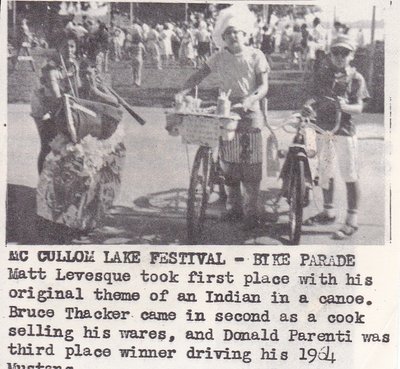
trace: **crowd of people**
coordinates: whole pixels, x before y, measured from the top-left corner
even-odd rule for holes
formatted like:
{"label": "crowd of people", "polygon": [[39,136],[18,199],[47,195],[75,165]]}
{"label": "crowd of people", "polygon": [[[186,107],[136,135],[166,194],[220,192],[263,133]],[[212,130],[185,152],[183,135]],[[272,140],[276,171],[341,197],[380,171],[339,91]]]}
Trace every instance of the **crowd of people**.
{"label": "crowd of people", "polygon": [[[141,81],[141,71],[145,61],[149,67],[161,69],[171,66],[182,66],[200,67],[210,55],[218,50],[213,34],[217,12],[207,17],[201,12],[193,12],[186,21],[174,21],[146,24],[137,18],[129,25],[122,26],[113,21],[109,24],[83,16],[76,20],[72,14],[64,27],[65,33],[74,35],[79,45],[79,53],[81,57],[87,57],[92,60],[96,59],[98,69],[104,71],[108,70],[108,60],[131,60],[135,84],[140,87]],[[279,53],[285,57],[288,62],[286,67],[308,71],[313,70],[314,65],[318,65],[329,50],[332,40],[341,35],[348,35],[350,28],[346,25],[338,21],[334,22],[332,29],[324,27],[319,17],[312,14],[302,17],[284,16],[279,18],[273,11],[268,20],[261,14],[257,14],[257,21],[248,40],[249,45],[259,49],[263,52],[272,68],[273,64],[271,55]],[[21,25],[21,37],[37,45],[25,19]],[[361,28],[355,39],[356,47],[365,47],[365,42]],[[40,44],[46,48],[46,41],[41,39]]]}

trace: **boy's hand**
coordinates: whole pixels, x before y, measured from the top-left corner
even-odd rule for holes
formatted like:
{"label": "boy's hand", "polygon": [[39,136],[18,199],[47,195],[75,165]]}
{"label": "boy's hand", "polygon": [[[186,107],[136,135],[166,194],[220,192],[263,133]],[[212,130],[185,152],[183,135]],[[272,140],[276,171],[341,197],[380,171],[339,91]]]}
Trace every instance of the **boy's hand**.
{"label": "boy's hand", "polygon": [[342,97],[338,97],[337,99],[338,99],[339,106],[341,111],[342,111],[346,110],[347,106],[347,104],[346,100]]}
{"label": "boy's hand", "polygon": [[312,105],[305,104],[302,109],[301,114],[304,117],[310,117],[315,115],[316,114],[314,110],[311,106]]}
{"label": "boy's hand", "polygon": [[252,110],[251,109],[256,101],[252,94],[249,96],[245,97],[242,103],[242,107],[245,112],[248,110]]}

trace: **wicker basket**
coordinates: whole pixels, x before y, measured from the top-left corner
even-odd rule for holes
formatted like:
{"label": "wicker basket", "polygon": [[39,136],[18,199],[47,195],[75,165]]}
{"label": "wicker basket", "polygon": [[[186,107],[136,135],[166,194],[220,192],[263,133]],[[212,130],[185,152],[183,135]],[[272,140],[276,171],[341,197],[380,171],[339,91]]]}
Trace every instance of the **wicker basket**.
{"label": "wicker basket", "polygon": [[191,144],[212,147],[216,147],[219,143],[220,136],[224,140],[232,140],[235,135],[235,131],[240,117],[236,115],[232,115],[230,118],[212,114],[190,113],[168,113],[166,117],[167,123],[167,129],[171,134],[177,129],[182,137],[182,142],[186,144]]}

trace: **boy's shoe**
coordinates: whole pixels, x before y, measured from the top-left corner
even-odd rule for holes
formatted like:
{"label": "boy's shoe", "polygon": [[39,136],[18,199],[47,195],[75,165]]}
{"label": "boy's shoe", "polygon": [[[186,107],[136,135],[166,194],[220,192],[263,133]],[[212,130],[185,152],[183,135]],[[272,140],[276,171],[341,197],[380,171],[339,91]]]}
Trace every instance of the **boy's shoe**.
{"label": "boy's shoe", "polygon": [[350,237],[351,236],[355,233],[357,232],[358,228],[359,227],[347,224],[344,224],[339,230],[333,233],[332,238],[336,240],[343,240]]}
{"label": "boy's shoe", "polygon": [[333,216],[329,216],[326,212],[321,212],[316,215],[311,217],[307,219],[303,222],[303,225],[307,226],[322,225],[329,225],[334,223],[337,217]]}
{"label": "boy's shoe", "polygon": [[242,220],[244,216],[243,210],[232,210],[232,209],[228,211],[221,216],[221,221],[230,222],[238,222]]}

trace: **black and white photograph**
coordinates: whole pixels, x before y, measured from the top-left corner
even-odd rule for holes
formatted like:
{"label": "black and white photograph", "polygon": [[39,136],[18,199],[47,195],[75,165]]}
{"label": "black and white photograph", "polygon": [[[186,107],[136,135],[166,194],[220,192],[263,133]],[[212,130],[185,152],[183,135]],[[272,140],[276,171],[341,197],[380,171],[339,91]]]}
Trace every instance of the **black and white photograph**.
{"label": "black and white photograph", "polygon": [[390,220],[388,128],[385,124],[385,6],[368,2],[311,3],[215,2],[178,3],[164,2],[7,1],[7,159],[6,244],[15,245],[385,245],[390,236]]}

